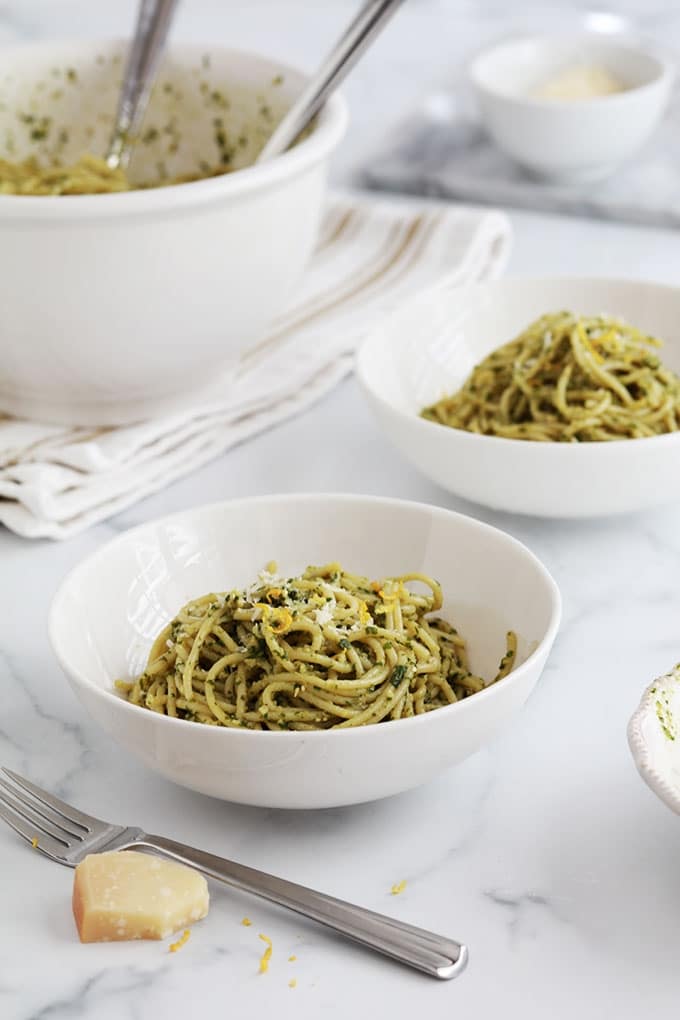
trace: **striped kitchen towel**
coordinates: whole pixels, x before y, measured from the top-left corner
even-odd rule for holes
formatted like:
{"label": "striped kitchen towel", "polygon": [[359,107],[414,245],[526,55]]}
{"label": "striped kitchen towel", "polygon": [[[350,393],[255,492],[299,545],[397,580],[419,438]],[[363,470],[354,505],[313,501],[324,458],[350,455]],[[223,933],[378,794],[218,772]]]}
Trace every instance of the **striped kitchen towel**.
{"label": "striped kitchen towel", "polygon": [[0,523],[24,537],[64,539],[112,515],[196,469],[229,448],[307,408],[324,396],[350,371],[357,344],[388,309],[420,289],[440,281],[462,285],[500,275],[506,262],[511,238],[509,222],[502,213],[454,205],[336,195],[331,197],[314,255],[295,301],[262,340],[245,351],[239,364],[237,382],[225,388],[224,396],[211,404],[134,425],[110,428],[71,428],[0,418]]}

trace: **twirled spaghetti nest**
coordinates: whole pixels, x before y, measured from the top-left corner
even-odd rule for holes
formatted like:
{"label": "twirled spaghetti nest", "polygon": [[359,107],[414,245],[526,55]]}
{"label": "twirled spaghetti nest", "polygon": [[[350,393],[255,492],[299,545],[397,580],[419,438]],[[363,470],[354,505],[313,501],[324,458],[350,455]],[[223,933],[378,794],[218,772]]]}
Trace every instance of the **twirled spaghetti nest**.
{"label": "twirled spaghetti nest", "polygon": [[[442,607],[442,593],[437,581],[418,573],[377,581],[347,573],[337,564],[307,568],[301,576],[285,580],[265,571],[251,589],[206,595],[186,604],[155,640],[145,670],[134,682],[118,681],[117,686],[131,702],[163,714],[216,726],[302,730],[352,727],[416,715],[453,703],[485,688],[485,681],[469,671],[464,640],[450,624],[439,618],[427,619],[425,615]],[[507,649],[493,682],[506,675],[513,667],[516,651],[515,634],[507,634]],[[407,585],[413,581],[426,591],[411,590]]]}
{"label": "twirled spaghetti nest", "polygon": [[567,311],[541,317],[517,338],[489,354],[473,371],[459,391],[424,409],[422,415],[429,420],[466,431],[509,438],[542,441],[599,441],[649,437],[678,430],[680,423],[680,378],[662,364],[652,349],[659,347],[661,342],[620,321],[605,317],[579,318]]}

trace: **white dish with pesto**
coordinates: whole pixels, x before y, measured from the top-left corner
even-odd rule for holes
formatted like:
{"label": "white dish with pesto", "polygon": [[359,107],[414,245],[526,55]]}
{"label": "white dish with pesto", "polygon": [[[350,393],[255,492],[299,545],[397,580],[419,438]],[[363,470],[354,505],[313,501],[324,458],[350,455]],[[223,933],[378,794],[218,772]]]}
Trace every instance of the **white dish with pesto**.
{"label": "white dish with pesto", "polygon": [[559,309],[577,310],[578,314],[616,316],[664,341],[658,355],[665,366],[680,375],[680,288],[643,281],[569,277],[534,277],[497,280],[468,287],[437,286],[408,301],[383,320],[366,339],[357,357],[357,377],[385,435],[423,474],[459,497],[506,512],[558,518],[594,517],[638,511],[680,500],[680,431],[642,438],[595,442],[535,442],[449,428],[421,417],[422,409],[459,389],[477,364],[548,311]]}
{"label": "white dish with pesto", "polygon": [[[512,721],[537,683],[555,637],[560,617],[560,597],[555,583],[541,563],[515,539],[480,522],[437,507],[397,500],[338,495],[289,495],[240,500],[193,509],[130,530],[98,550],[67,576],[54,600],[48,625],[52,645],[78,699],[102,729],[128,752],[173,782],[218,798],[260,806],[294,808],[315,808],[370,801],[419,786],[479,749]],[[188,600],[201,594],[247,587],[267,562],[276,558],[283,577],[296,577],[307,565],[337,561],[374,579],[414,572],[430,574],[441,584],[445,602],[437,614],[460,630],[466,641],[471,671],[492,678],[506,649],[506,631],[516,631],[517,661],[510,673],[475,694],[424,714],[367,725],[335,729],[253,729],[210,725],[168,716],[128,702],[113,686],[117,678],[132,678],[142,672],[155,638]]]}
{"label": "white dish with pesto", "polygon": [[[259,166],[250,165],[269,133],[305,84],[305,75],[261,56],[205,45],[176,44],[168,49],[128,174],[132,182],[168,181],[178,176],[208,173],[224,163],[237,172],[170,186],[110,194],[0,195],[0,412],[64,424],[103,425],[125,423],[178,410],[197,401],[280,312],[301,275],[314,242],[324,199],[328,159],[345,131],[346,107],[337,94],[328,101],[311,132],[284,155]],[[0,77],[0,158],[16,162],[32,156],[44,163],[74,164],[85,152],[101,154],[106,150],[116,106],[124,43],[79,40],[71,43],[39,43],[3,50]]]}
{"label": "white dish with pesto", "polygon": [[633,758],[640,774],[649,787],[673,811],[680,814],[680,663],[667,674],[656,679],[646,690],[637,709],[628,724],[628,741]]}

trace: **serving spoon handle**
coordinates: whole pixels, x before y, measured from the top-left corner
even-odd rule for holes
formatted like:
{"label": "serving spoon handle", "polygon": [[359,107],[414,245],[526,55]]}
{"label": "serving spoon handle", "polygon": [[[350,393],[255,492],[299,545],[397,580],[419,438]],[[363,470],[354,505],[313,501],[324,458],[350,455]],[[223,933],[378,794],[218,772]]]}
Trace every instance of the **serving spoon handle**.
{"label": "serving spoon handle", "polygon": [[129,162],[133,144],[146,110],[168,34],[179,0],[141,0],[134,37],[128,54],[114,127],[106,157],[107,165],[112,169],[126,168]]}
{"label": "serving spoon handle", "polygon": [[256,159],[257,164],[283,153],[305,128],[332,92],[338,87],[404,0],[367,0],[312,78],[300,96],[283,118],[266,143]]}

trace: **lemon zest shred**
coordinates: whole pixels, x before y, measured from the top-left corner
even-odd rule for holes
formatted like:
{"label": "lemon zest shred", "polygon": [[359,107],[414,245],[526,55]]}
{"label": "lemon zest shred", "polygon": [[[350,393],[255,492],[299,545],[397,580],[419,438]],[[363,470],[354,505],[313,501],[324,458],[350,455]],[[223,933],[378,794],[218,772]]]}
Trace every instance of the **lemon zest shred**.
{"label": "lemon zest shred", "polygon": [[259,934],[258,936],[267,946],[260,960],[259,967],[259,973],[266,973],[269,968],[269,964],[272,954],[272,940],[267,936],[263,934]]}
{"label": "lemon zest shred", "polygon": [[391,895],[398,895],[404,892],[406,888],[407,884],[407,880],[401,880],[400,882],[392,885],[391,890]]}
{"label": "lemon zest shred", "polygon": [[295,962],[297,959],[296,955],[292,954],[294,955],[289,956],[288,961],[291,962]]}
{"label": "lemon zest shred", "polygon": [[297,979],[295,978],[291,978],[288,983],[289,988],[294,989],[297,985]]}
{"label": "lemon zest shred", "polygon": [[39,842],[38,837],[34,836],[31,841],[31,844],[34,849],[38,848],[39,844]]}
{"label": "lemon zest shred", "polygon": [[576,326],[579,337],[586,348],[595,361],[599,363],[603,363],[604,359],[595,349],[592,342],[588,336],[581,320],[578,320]]}
{"label": "lemon zest shred", "polygon": [[271,614],[273,618],[269,625],[275,634],[284,634],[290,629],[293,623],[293,618],[290,612],[284,608],[272,609]]}
{"label": "lemon zest shred", "polygon": [[242,926],[248,927],[252,925],[252,921],[246,916],[240,922]]}
{"label": "lemon zest shred", "polygon": [[364,600],[359,600],[359,607],[360,611],[359,618],[361,624],[365,625],[369,622],[371,618],[369,610],[367,605]]}
{"label": "lemon zest shred", "polygon": [[188,941],[190,937],[190,929],[185,929],[182,936],[179,940],[175,942],[170,944],[169,948],[169,952],[174,953],[181,949]]}
{"label": "lemon zest shred", "polygon": [[614,329],[611,328],[597,338],[597,345],[602,346],[607,343],[612,343],[617,351],[621,351],[621,343]]}
{"label": "lemon zest shred", "polygon": [[283,607],[273,607],[267,603],[257,602],[254,607],[262,610],[263,621],[267,624],[273,633],[278,635],[286,633],[290,629],[293,624],[293,618],[289,610]]}

